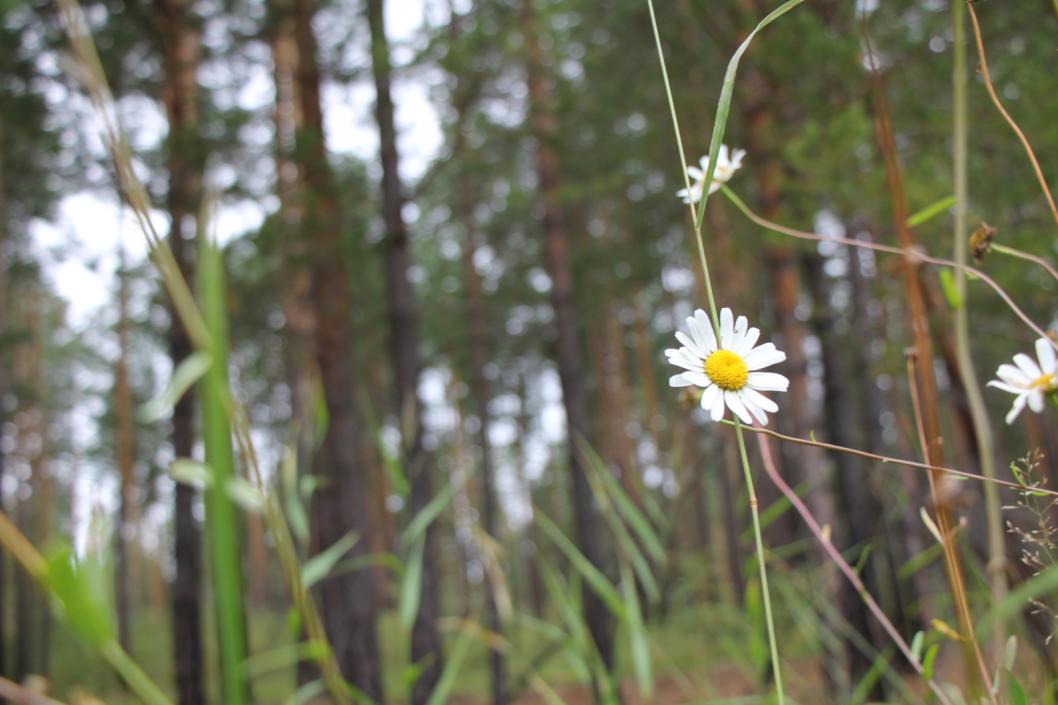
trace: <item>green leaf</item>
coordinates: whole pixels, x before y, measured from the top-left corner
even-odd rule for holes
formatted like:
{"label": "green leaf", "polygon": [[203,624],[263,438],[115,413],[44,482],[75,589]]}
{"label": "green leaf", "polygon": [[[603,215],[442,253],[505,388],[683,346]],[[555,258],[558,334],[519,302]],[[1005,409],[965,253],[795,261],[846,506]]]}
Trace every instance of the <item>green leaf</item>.
{"label": "green leaf", "polygon": [[942,290],[949,307],[953,310],[959,310],[962,306],[962,299],[955,284],[953,275],[951,270],[947,269],[939,269],[938,276]]}
{"label": "green leaf", "polygon": [[340,559],[355,546],[359,539],[355,533],[348,533],[323,551],[307,560],[303,565],[301,570],[304,589],[308,589],[330,574]]}
{"label": "green leaf", "polygon": [[213,486],[213,472],[206,464],[194,460],[183,458],[177,458],[170,463],[169,470],[169,475],[177,482],[202,490]]}
{"label": "green leaf", "polygon": [[50,550],[46,558],[48,566],[45,581],[47,587],[56,599],[63,619],[72,631],[89,646],[97,650],[115,639],[114,627],[110,615],[109,571],[101,562],[79,561],[68,545],[61,545]]}
{"label": "green leaf", "polygon": [[421,596],[421,583],[425,542],[425,535],[419,535],[415,540],[411,548],[402,582],[398,608],[399,622],[402,628],[407,631],[411,630],[418,612]]}
{"label": "green leaf", "polygon": [[368,426],[368,431],[375,442],[377,451],[386,471],[393,489],[400,497],[407,499],[410,494],[410,486],[399,460],[395,457],[383,440],[380,427],[376,415],[368,397],[364,394],[360,396],[360,405],[363,418]]}
{"label": "green leaf", "polygon": [[952,195],[941,199],[929,205],[910,216],[906,221],[908,226],[914,228],[927,222],[948,209],[956,203],[956,198]]}
{"label": "green leaf", "polygon": [[653,691],[653,682],[649,644],[640,609],[635,581],[627,563],[621,561],[621,589],[624,597],[631,656],[638,687],[641,695],[645,698],[649,698]]}
{"label": "green leaf", "polygon": [[933,678],[935,661],[939,651],[939,644],[932,644],[927,649],[922,664],[924,677],[928,680]]}
{"label": "green leaf", "polygon": [[1008,690],[1010,705],[1028,705],[1028,700],[1025,692],[1013,673],[1008,671]]}
{"label": "green leaf", "polygon": [[266,499],[262,493],[252,484],[243,478],[239,477],[230,477],[226,484],[227,494],[232,501],[246,511],[259,512],[263,509]]}
{"label": "green leaf", "polygon": [[548,537],[563,553],[591,588],[603,601],[615,616],[623,620],[627,619],[622,598],[612,584],[599,569],[594,566],[544,513],[536,511],[537,524]]}
{"label": "green leaf", "polygon": [[210,368],[212,359],[209,353],[205,351],[198,351],[185,358],[176,369],[163,391],[154,399],[148,402],[141,407],[138,414],[140,421],[146,424],[156,423],[169,415],[177,403],[192,385],[205,375]]}
{"label": "green leaf", "polygon": [[420,536],[440,514],[459,490],[474,473],[466,471],[457,482],[450,482],[439,492],[428,503],[409,523],[402,534],[400,539],[402,546],[408,546]]}
{"label": "green leaf", "polygon": [[711,191],[717,161],[716,156],[722,143],[730,111],[736,74],[741,59],[758,32],[777,19],[800,4],[804,0],[788,0],[762,19],[735,51],[728,64],[725,74],[713,126],[709,149],[710,160],[703,184],[703,193],[696,224],[696,231],[700,230],[704,219],[705,207]]}
{"label": "green leaf", "polygon": [[915,633],[910,644],[910,650],[912,658],[917,662],[921,664],[924,638],[924,632],[920,630]]}
{"label": "green leaf", "polygon": [[473,633],[469,630],[464,630],[449,656],[446,660],[444,669],[441,674],[433,691],[430,695],[426,705],[443,705],[448,702],[450,694],[456,682],[473,642]]}

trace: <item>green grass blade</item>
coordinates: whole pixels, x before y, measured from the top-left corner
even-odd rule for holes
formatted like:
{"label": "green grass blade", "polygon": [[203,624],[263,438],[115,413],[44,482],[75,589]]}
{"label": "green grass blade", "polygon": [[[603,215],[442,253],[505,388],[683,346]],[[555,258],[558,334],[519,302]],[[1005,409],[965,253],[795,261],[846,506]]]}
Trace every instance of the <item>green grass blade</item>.
{"label": "green grass blade", "polygon": [[439,492],[428,503],[409,523],[402,534],[400,540],[402,546],[409,546],[421,536],[452,500],[460,489],[472,476],[473,472],[465,472],[457,482],[450,482]]}
{"label": "green grass blade", "polygon": [[448,700],[452,690],[455,685],[474,639],[473,632],[469,630],[464,630],[445,663],[444,668],[433,691],[430,695],[426,705],[444,705]]}
{"label": "green grass blade", "polygon": [[649,698],[653,691],[653,681],[650,650],[646,629],[642,618],[636,586],[631,570],[626,562],[620,562],[621,576],[620,584],[625,603],[625,607],[628,617],[626,625],[628,631],[633,668],[640,693],[644,698]]}
{"label": "green grass blade", "polygon": [[169,415],[178,401],[182,398],[189,388],[202,378],[211,367],[211,355],[205,351],[198,351],[188,356],[177,366],[163,391],[154,399],[144,404],[137,415],[140,421],[145,424],[153,424]]}
{"label": "green grass blade", "polygon": [[323,551],[314,556],[305,562],[302,567],[302,579],[305,589],[308,589],[330,574],[343,556],[355,546],[359,539],[355,533],[348,533]]}
{"label": "green grass blade", "polygon": [[204,443],[206,464],[213,472],[213,484],[205,490],[206,524],[214,599],[215,625],[217,629],[221,698],[225,705],[244,705],[248,700],[248,685],[245,679],[243,665],[247,655],[246,628],[242,582],[239,520],[232,494],[241,479],[236,475],[231,433],[224,400],[228,390],[226,289],[222,254],[210,237],[199,237],[198,279],[200,304],[212,346],[213,363],[200,380],[202,439]]}
{"label": "green grass blade", "polygon": [[404,630],[410,631],[414,623],[418,610],[421,598],[421,580],[423,565],[423,557],[425,546],[425,534],[417,536],[411,548],[404,573],[402,582],[398,609],[399,623]]}
{"label": "green grass blade", "polygon": [[929,205],[908,217],[907,222],[908,226],[913,228],[925,223],[942,213],[956,203],[956,196],[948,196]]}
{"label": "green grass blade", "polygon": [[777,19],[803,2],[805,0],[788,0],[761,20],[736,50],[729,62],[725,74],[713,126],[709,150],[709,166],[705,175],[701,204],[698,211],[695,227],[697,231],[701,229],[710,189],[713,182],[719,148],[722,144],[730,109],[735,79],[740,61],[756,34]]}
{"label": "green grass blade", "polygon": [[627,619],[623,600],[614,586],[576,547],[570,540],[544,513],[536,511],[536,520],[539,527],[567,558],[593,591],[599,596],[615,616],[622,620]]}

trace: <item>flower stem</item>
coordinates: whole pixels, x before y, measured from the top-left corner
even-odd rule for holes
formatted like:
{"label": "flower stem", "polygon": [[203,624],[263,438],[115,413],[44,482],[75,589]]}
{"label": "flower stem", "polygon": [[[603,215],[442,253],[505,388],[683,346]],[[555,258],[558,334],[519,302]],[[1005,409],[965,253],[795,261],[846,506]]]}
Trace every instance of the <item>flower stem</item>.
{"label": "flower stem", "polygon": [[[751,34],[742,44],[732,61],[725,79],[724,91],[728,96],[722,95],[713,131],[710,164],[703,186],[701,210],[691,201],[689,205],[700,265],[702,269],[710,313],[715,335],[720,338],[719,316],[709,271],[702,233],[705,207],[716,164],[715,154],[721,141],[738,58],[748,45]],[[736,430],[742,467],[747,487],[754,527],[756,551],[759,567],[774,681],[778,705],[784,705],[784,696],[779,658],[767,578],[765,556],[756,497],[752,480],[752,476],[740,423],[736,420]],[[690,192],[690,183],[685,169],[687,163],[670,82],[652,0],[647,0],[649,12],[668,104],[686,187]],[[798,4],[801,0],[790,0],[765,18],[754,32]]]}
{"label": "flower stem", "polygon": [[784,694],[770,596],[766,567],[765,552],[759,515],[759,509],[744,439],[742,424],[736,417],[734,422],[742,467],[748,495],[754,531],[754,536],[762,589],[764,608],[778,705],[784,704]]}

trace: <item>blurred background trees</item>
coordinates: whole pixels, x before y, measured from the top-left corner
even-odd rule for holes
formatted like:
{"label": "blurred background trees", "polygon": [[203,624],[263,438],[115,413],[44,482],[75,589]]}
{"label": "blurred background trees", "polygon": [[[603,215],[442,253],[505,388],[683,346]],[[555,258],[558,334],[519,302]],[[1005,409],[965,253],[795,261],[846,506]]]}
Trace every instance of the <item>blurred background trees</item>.
{"label": "blurred background trees", "polygon": [[[670,389],[662,351],[704,294],[684,207],[673,194],[683,183],[645,4],[541,0],[215,3],[210,0],[93,0],[84,6],[141,170],[185,277],[195,278],[195,242],[207,225],[220,230],[230,283],[231,373],[304,562],[347,544],[312,589],[343,675],[368,697],[424,705],[463,658],[454,692],[502,703],[548,684],[580,683],[597,698],[640,672],[646,647],[661,700],[750,691],[767,670],[746,505],[731,435]],[[90,223],[103,248],[84,247],[70,223],[123,209],[50,5],[0,3],[0,484],[4,511],[41,547],[57,536],[114,546],[116,610],[125,648],[184,703],[218,702],[200,489],[168,472],[174,458],[201,458],[198,402],[186,394],[163,423],[148,423],[135,411],[157,394],[191,349],[124,216]],[[951,195],[951,33],[948,4],[891,0],[885,3],[808,2],[762,34],[743,60],[726,141],[749,152],[731,187],[758,215],[799,229],[896,245],[864,37],[873,46],[912,214]],[[793,381],[773,424],[780,432],[917,460],[904,354],[912,343],[899,259],[830,242],[806,243],[763,231],[718,194],[709,204],[707,242],[722,303],[752,317],[789,356],[782,371]],[[792,444],[782,446],[782,469],[907,638],[936,618],[955,624],[940,586],[940,555],[918,512],[929,500],[920,474]],[[790,688],[805,699],[914,701],[886,639],[774,489],[760,487],[787,658],[797,666]],[[763,0],[676,0],[656,8],[689,160],[705,152],[727,58],[771,5]],[[975,78],[970,85],[969,218],[996,226],[1001,242],[1053,259],[1055,227],[1019,145]],[[1044,1],[978,4],[994,82],[1048,169],[1058,157],[1053,66],[1058,16]],[[78,683],[121,702],[112,678],[62,630],[48,627],[48,606],[21,574],[0,558],[0,676],[48,675],[58,695]],[[952,345],[949,285],[939,270],[921,266],[947,465],[978,472],[980,463]],[[259,515],[242,515],[251,655],[302,639]],[[982,380],[1032,338],[988,289],[971,280],[968,301],[975,367]],[[1040,448],[1039,476],[1058,481],[1053,409],[1002,426],[1007,398],[988,392],[999,468]],[[1055,283],[1043,270],[991,254],[982,265],[1036,321],[1053,328]],[[976,607],[987,608],[986,534],[980,487],[960,482],[951,486]],[[311,663],[263,668],[254,696],[278,703],[319,678]],[[1013,628],[1040,649],[1027,672],[1037,685],[1054,678],[1053,621],[1038,612]],[[951,217],[944,209],[914,230],[920,246],[939,257],[953,250]],[[581,576],[594,571],[620,595],[620,609]],[[1014,540],[1006,550],[1011,581],[1026,578]],[[202,221],[207,196],[220,202],[216,223]]]}

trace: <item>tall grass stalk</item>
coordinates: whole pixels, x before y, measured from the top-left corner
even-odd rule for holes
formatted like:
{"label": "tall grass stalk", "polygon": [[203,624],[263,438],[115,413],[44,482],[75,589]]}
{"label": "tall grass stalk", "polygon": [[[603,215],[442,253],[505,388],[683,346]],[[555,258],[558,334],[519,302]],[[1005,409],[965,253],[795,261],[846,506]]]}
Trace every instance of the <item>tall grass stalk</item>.
{"label": "tall grass stalk", "polygon": [[[965,7],[957,0],[951,4],[954,40],[953,85],[953,126],[954,226],[954,261],[961,265],[967,262],[967,217],[968,195],[967,177],[968,125]],[[971,416],[982,474],[990,478],[996,478],[993,436],[980,386],[975,370],[970,345],[966,273],[962,266],[953,272],[957,303],[955,313],[955,338],[957,362]],[[984,490],[988,544],[988,559],[987,570],[992,600],[997,604],[1003,601],[1008,591],[1003,523],[998,487],[993,483],[985,483]],[[1005,631],[1003,622],[998,620],[993,624],[991,638],[993,653],[997,655],[1002,652]]]}
{"label": "tall grass stalk", "polygon": [[[739,46],[728,63],[714,120],[709,150],[710,159],[704,178],[700,208],[689,198],[689,208],[706,289],[709,309],[715,335],[719,341],[720,329],[718,310],[709,271],[702,230],[706,207],[730,110],[736,73],[741,58],[757,33],[773,21],[800,4],[804,0],[788,0],[762,19]],[[765,619],[767,629],[773,677],[778,705],[783,705],[785,698],[770,593],[768,587],[765,550],[760,525],[759,509],[741,423],[736,416],[734,422],[742,469],[748,495],[754,530],[755,546],[760,573]],[[653,33],[686,188],[691,193],[689,177],[686,171],[687,162],[655,12],[653,0],[647,0]]]}
{"label": "tall grass stalk", "polygon": [[209,217],[208,206],[199,222],[198,291],[206,326],[210,336],[212,364],[199,384],[202,403],[201,420],[206,462],[212,473],[213,481],[205,490],[206,526],[214,599],[214,613],[217,632],[222,701],[227,705],[242,705],[249,700],[243,666],[247,653],[238,517],[228,488],[236,476],[230,428],[222,397],[228,388],[228,339],[226,315],[226,289],[222,255],[206,227]]}
{"label": "tall grass stalk", "polygon": [[[101,120],[104,142],[116,169],[122,193],[132,209],[148,245],[151,259],[161,276],[179,317],[197,350],[208,351],[211,347],[210,336],[200,310],[168,247],[159,235],[150,214],[150,202],[145,188],[133,169],[131,152],[117,119],[116,107],[80,5],[77,0],[54,0],[74,54],[73,68]],[[245,413],[225,386],[220,396],[238,451],[249,476],[264,497],[263,515],[274,541],[281,569],[309,639],[321,645],[329,645],[320,615],[301,577],[299,557],[288,525],[276,498],[264,481]],[[353,699],[367,703],[372,702],[344,680],[332,649],[320,648],[316,658],[327,689],[338,705],[349,705]]]}

